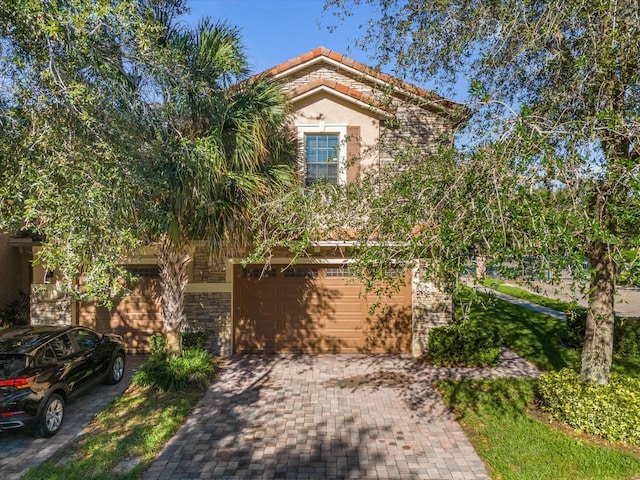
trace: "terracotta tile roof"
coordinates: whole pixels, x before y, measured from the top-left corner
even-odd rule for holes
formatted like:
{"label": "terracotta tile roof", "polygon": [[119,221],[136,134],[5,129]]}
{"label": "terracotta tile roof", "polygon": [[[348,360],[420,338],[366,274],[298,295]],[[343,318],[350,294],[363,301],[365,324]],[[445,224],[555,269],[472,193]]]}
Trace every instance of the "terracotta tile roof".
{"label": "terracotta tile roof", "polygon": [[321,78],[312,81],[287,92],[287,96],[291,99],[298,97],[321,87],[326,87],[348,96],[355,100],[365,103],[370,106],[386,111],[391,111],[395,110],[392,105],[381,102],[378,99],[359,90],[329,79]]}
{"label": "terracotta tile roof", "polygon": [[420,97],[425,97],[433,102],[449,109],[455,109],[463,106],[455,102],[441,97],[434,93],[367,66],[344,55],[324,47],[320,46],[295,58],[289,60],[270,69],[269,72],[274,75],[279,75],[319,57],[325,57],[331,59],[355,70],[361,73]]}

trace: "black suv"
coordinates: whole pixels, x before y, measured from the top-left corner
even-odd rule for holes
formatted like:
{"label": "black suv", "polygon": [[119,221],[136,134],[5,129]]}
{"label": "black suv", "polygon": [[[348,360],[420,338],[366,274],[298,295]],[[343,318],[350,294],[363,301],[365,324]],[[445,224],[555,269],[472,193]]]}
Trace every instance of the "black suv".
{"label": "black suv", "polygon": [[99,382],[116,384],[123,378],[125,363],[125,348],[121,337],[110,334],[100,334],[88,328],[67,326],[38,326],[30,325],[12,327],[0,330],[0,431],[21,427],[29,423],[33,424],[33,435],[40,437],[49,437],[57,433],[62,423],[67,401]]}

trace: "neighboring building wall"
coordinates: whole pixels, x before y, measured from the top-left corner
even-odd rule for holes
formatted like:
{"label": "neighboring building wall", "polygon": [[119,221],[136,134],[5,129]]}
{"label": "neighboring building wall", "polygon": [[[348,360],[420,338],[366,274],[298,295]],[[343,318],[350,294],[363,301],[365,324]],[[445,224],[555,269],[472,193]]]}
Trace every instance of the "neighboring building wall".
{"label": "neighboring building wall", "polygon": [[0,234],[0,309],[2,309],[12,302],[20,298],[20,292],[29,293],[30,286],[29,281],[29,264],[30,254],[24,249],[9,245],[12,236]]}
{"label": "neighboring building wall", "polygon": [[450,324],[453,319],[454,311],[452,295],[443,291],[438,285],[426,278],[422,269],[416,268],[413,273],[413,292],[412,296],[413,320],[413,330],[412,351],[413,357],[419,357],[428,351],[428,339],[430,330],[437,327]]}

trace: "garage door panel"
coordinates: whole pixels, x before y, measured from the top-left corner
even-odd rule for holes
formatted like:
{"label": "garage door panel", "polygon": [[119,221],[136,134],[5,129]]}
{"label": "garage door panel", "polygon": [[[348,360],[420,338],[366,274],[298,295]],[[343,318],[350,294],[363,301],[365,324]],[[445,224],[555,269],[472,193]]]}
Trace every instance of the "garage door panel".
{"label": "garage door panel", "polygon": [[266,319],[246,318],[242,318],[238,320],[237,330],[238,334],[236,341],[243,346],[244,351],[254,353],[274,350],[276,346],[276,338],[275,329],[270,329],[264,328],[264,323],[266,323]]}
{"label": "garage door panel", "polygon": [[149,353],[149,338],[152,334],[162,332],[163,326],[161,309],[159,279],[153,278],[140,278],[129,295],[123,298],[110,310],[92,303],[83,303],[79,305],[78,324],[92,328],[101,333],[114,333],[122,336],[125,342],[127,353]]}
{"label": "garage door panel", "polygon": [[[359,281],[341,275],[346,269],[301,265],[295,271],[288,269],[283,272],[276,269],[270,275],[259,280],[247,277],[239,265],[234,270],[234,352],[262,351],[319,353],[324,352],[346,353],[365,352],[410,352],[411,324],[404,317],[402,321],[394,321],[392,316],[399,312],[370,315],[369,308],[373,303],[390,304],[410,312],[411,292],[407,286],[399,294],[381,302],[376,297],[373,301],[362,294],[362,287]],[[261,270],[261,266],[249,266],[254,271]]]}
{"label": "garage door panel", "polygon": [[363,351],[370,352],[376,352],[391,353],[400,351],[405,352],[411,352],[411,335],[402,335],[397,332],[412,332],[412,312],[410,307],[387,306],[387,311],[370,316],[365,320],[365,329],[363,347]]}

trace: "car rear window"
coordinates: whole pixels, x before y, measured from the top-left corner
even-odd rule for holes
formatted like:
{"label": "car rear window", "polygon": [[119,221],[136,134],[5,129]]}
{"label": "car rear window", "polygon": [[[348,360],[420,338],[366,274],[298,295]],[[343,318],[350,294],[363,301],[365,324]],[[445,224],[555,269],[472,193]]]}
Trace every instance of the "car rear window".
{"label": "car rear window", "polygon": [[15,335],[7,329],[8,330],[3,331],[0,337],[0,354],[23,354],[29,352],[47,340],[48,337],[40,334],[17,332]]}
{"label": "car rear window", "polygon": [[24,355],[14,355],[0,354],[0,379],[6,379],[11,378],[19,374],[25,369],[27,361],[27,357]]}

